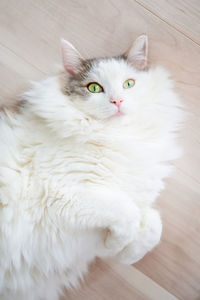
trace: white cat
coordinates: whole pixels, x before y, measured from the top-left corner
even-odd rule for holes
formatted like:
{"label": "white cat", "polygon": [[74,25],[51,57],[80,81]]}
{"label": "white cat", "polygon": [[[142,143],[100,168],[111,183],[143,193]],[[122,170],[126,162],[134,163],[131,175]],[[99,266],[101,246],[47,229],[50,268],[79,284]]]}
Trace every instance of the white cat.
{"label": "white cat", "polygon": [[56,300],[64,287],[69,288],[77,286],[79,280],[87,270],[87,265],[97,257],[115,256],[119,261],[130,264],[139,260],[160,241],[162,225],[159,213],[151,206],[164,186],[162,179],[170,174],[171,168],[168,162],[178,157],[181,152],[175,141],[177,130],[182,126],[183,114],[179,100],[173,89],[173,85],[168,73],[161,67],[146,70],[147,56],[147,36],[141,35],[127,53],[119,57],[85,60],[70,43],[62,40],[62,52],[65,72],[33,84],[32,89],[24,94],[23,101],[17,115],[7,110],[2,114],[0,124],[0,300],[37,300],[41,299]]}

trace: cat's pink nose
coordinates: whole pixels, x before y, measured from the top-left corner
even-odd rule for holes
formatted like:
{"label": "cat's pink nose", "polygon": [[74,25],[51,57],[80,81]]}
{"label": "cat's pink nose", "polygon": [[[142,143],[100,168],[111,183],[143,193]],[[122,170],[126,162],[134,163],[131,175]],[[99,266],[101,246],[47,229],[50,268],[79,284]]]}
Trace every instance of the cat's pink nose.
{"label": "cat's pink nose", "polygon": [[124,101],[121,99],[117,100],[111,99],[110,98],[110,102],[117,106],[119,110],[121,103]]}

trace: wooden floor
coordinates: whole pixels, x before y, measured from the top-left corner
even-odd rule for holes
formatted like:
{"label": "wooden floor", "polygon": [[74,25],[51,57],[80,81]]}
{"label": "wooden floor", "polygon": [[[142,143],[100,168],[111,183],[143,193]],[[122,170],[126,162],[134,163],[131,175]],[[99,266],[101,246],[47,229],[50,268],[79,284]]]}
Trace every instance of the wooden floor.
{"label": "wooden floor", "polygon": [[63,37],[69,40],[87,57],[118,54],[124,51],[130,44],[132,40],[142,33],[147,33],[149,37],[150,51],[150,64],[163,64],[171,71],[177,83],[177,90],[182,97],[189,113],[189,118],[180,140],[184,147],[185,151],[184,157],[175,163],[176,170],[172,177],[166,181],[166,189],[160,196],[157,204],[162,213],[164,225],[164,231],[161,244],[151,253],[134,266],[125,266],[110,262],[97,261],[91,268],[90,274],[80,290],[76,293],[67,295],[62,299],[103,300],[113,299],[118,300],[157,299],[159,300],[172,299],[200,300],[200,4],[199,0],[99,0],[0,0],[0,72],[1,86],[0,95],[2,104],[12,103],[14,98],[28,87],[28,80],[36,80],[55,70],[56,64],[60,63],[60,38]]}

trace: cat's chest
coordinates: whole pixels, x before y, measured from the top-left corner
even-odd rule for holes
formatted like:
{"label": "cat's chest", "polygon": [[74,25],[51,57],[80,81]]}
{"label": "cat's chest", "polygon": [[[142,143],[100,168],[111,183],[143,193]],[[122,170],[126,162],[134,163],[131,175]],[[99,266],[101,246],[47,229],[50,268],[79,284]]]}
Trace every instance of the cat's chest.
{"label": "cat's chest", "polygon": [[88,182],[92,183],[113,182],[113,183],[119,179],[125,181],[135,172],[139,172],[150,158],[149,144],[142,141],[140,141],[129,135],[120,135],[118,134],[98,139],[96,138],[81,144],[71,141],[65,144],[46,147],[36,154],[34,161],[35,167],[41,178],[47,180],[52,181],[52,185],[65,185],[83,184]]}
{"label": "cat's chest", "polygon": [[119,131],[105,132],[93,136],[85,142],[80,143],[77,139],[66,140],[60,142],[52,141],[48,142],[28,148],[24,152],[24,160],[27,164],[24,163],[25,176],[28,187],[24,196],[24,199],[32,197],[33,201],[42,197],[45,204],[50,205],[53,203],[61,203],[65,201],[66,197],[70,199],[79,189],[79,187],[85,189],[99,185],[108,187],[113,189],[120,188],[136,198],[140,191],[149,194],[149,189],[152,185],[152,180],[154,181],[158,177],[157,170],[157,166],[161,152],[164,153],[164,149],[159,148],[160,142],[155,140],[152,142],[150,138],[135,134],[128,130],[124,132],[120,130]]}

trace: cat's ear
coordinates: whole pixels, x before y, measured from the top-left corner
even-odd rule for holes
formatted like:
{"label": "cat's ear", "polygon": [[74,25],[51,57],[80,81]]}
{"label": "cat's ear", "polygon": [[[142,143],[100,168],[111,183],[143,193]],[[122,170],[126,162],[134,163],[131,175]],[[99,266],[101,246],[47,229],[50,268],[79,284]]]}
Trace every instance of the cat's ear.
{"label": "cat's ear", "polygon": [[80,70],[81,65],[84,60],[84,59],[71,43],[63,39],[61,39],[61,44],[62,54],[63,64],[66,71],[68,73],[73,76],[77,74]]}
{"label": "cat's ear", "polygon": [[141,35],[135,40],[131,47],[125,54],[125,56],[128,62],[132,64],[135,68],[139,70],[143,70],[145,69],[147,65],[148,47],[148,39],[147,35]]}

